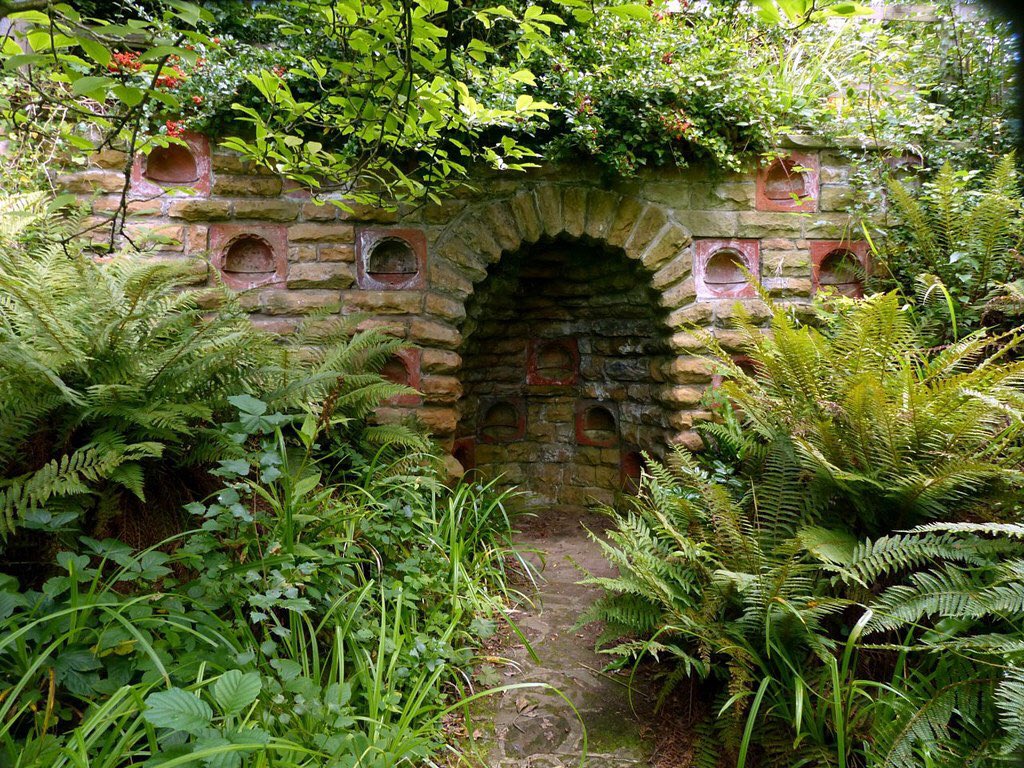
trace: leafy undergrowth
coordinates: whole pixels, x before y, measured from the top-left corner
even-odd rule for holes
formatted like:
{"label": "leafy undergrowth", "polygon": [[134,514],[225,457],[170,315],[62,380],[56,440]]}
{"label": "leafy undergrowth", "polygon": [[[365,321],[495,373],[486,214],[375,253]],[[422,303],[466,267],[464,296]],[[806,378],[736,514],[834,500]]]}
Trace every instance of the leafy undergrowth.
{"label": "leafy undergrowth", "polygon": [[223,427],[224,437],[245,447],[241,458],[222,460],[213,472],[223,486],[211,499],[187,507],[196,527],[141,553],[118,541],[82,538],[80,549],[57,554],[57,572],[37,590],[23,589],[9,576],[0,583],[0,764],[18,767],[203,765],[212,768],[251,766],[324,766],[376,768],[399,765],[430,765],[445,749],[443,723],[465,700],[473,644],[494,633],[507,588],[511,525],[504,497],[483,486],[444,487],[427,459],[386,466],[369,459],[360,475],[333,485],[323,450],[327,427],[315,418],[273,413],[259,399],[232,397],[239,418]]}

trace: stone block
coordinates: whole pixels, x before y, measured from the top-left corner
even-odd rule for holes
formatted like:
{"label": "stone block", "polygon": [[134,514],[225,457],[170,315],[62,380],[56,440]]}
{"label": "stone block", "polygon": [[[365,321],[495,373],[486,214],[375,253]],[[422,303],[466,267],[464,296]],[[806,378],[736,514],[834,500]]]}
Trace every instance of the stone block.
{"label": "stone block", "polygon": [[423,309],[423,293],[415,291],[388,291],[359,290],[345,292],[344,303],[347,312],[354,311],[388,315],[417,314]]}
{"label": "stone block", "polygon": [[563,187],[562,202],[562,217],[564,231],[573,237],[579,237],[583,235],[585,229],[587,208],[587,188],[578,186]]}
{"label": "stone block", "polygon": [[460,381],[456,376],[434,375],[428,375],[421,378],[419,389],[423,394],[426,400],[433,402],[457,402],[462,395],[462,386]]}
{"label": "stone block", "polygon": [[350,265],[339,263],[301,263],[289,265],[286,284],[288,288],[298,289],[305,288],[333,288],[342,289],[350,287],[353,283],[355,278]]}
{"label": "stone block", "polygon": [[454,433],[458,420],[458,412],[452,407],[424,407],[417,410],[416,414],[420,422],[434,435],[448,436]]}
{"label": "stone block", "polygon": [[241,219],[256,219],[279,222],[285,222],[294,221],[298,216],[301,205],[298,201],[284,199],[275,200],[240,200],[235,203],[234,209],[235,217]]}
{"label": "stone block", "polygon": [[468,296],[473,291],[473,282],[453,265],[435,257],[428,265],[429,285],[433,288],[461,298]]}
{"label": "stone block", "polygon": [[328,201],[308,201],[301,204],[301,217],[304,221],[317,222],[333,221],[338,217],[338,209],[335,205]]}
{"label": "stone block", "polygon": [[348,221],[352,221],[381,224],[393,224],[399,220],[399,214],[397,210],[350,201],[338,201],[343,204],[338,207],[338,218]]}
{"label": "stone block", "polygon": [[[716,367],[714,361],[700,357],[681,356],[671,360],[663,369],[666,376],[673,381],[679,384],[704,383],[710,382]],[[666,388],[665,398],[674,398],[673,392],[678,388]],[[666,402],[679,403],[677,399],[667,399]]]}
{"label": "stone block", "polygon": [[694,210],[685,210],[677,212],[677,217],[681,224],[687,228],[694,237],[715,237],[724,238],[735,237],[739,231],[739,216],[738,212],[722,211]]}
{"label": "stone block", "polygon": [[659,297],[659,305],[663,307],[671,309],[685,306],[696,299],[697,293],[695,280],[691,277],[679,282],[663,291]]}
{"label": "stone block", "polygon": [[552,185],[542,185],[535,190],[535,199],[540,221],[544,232],[550,236],[556,236],[564,230],[561,209],[561,196],[558,188]]}
{"label": "stone block", "polygon": [[520,233],[522,241],[530,243],[536,242],[542,236],[542,225],[536,209],[534,194],[523,192],[514,196],[508,203],[511,215]]}
{"label": "stone block", "polygon": [[630,236],[625,243],[614,243],[622,246],[628,255],[635,258],[647,250],[662,231],[668,222],[667,214],[660,206],[648,205],[639,216]]}
{"label": "stone block", "polygon": [[312,223],[301,223],[292,225],[288,229],[288,238],[290,242],[342,243],[354,243],[354,227],[348,224]]}
{"label": "stone block", "polygon": [[445,295],[431,292],[427,294],[425,308],[427,313],[449,321],[461,321],[466,315],[465,307],[463,302]]}
{"label": "stone block", "polygon": [[234,174],[244,174],[246,170],[246,162],[240,155],[219,151],[211,155],[212,170],[219,173]]}
{"label": "stone block", "polygon": [[678,445],[695,452],[704,450],[705,446],[703,440],[697,432],[688,430],[677,433],[670,438],[671,445]]}
{"label": "stone block", "polygon": [[796,213],[778,212],[749,211],[738,213],[738,231],[741,237],[754,238],[795,238],[801,235],[803,221],[806,217]]}
{"label": "stone block", "polygon": [[825,212],[842,212],[849,211],[855,202],[855,194],[852,188],[846,185],[840,184],[827,184],[822,186],[820,202],[820,209]]}
{"label": "stone block", "polygon": [[56,183],[58,187],[69,193],[88,194],[99,192],[108,193],[120,193],[125,187],[125,176],[123,172],[108,170],[88,170],[59,176]]}
{"label": "stone block", "polygon": [[667,263],[655,272],[651,279],[651,286],[656,290],[661,290],[685,278],[691,273],[693,261],[692,249],[686,247]]}
{"label": "stone block", "polygon": [[484,207],[479,213],[481,225],[486,228],[489,234],[494,240],[501,251],[511,251],[517,249],[522,241],[518,229],[512,219],[507,204],[498,202]]}
{"label": "stone block", "polygon": [[587,200],[587,208],[585,224],[585,232],[591,237],[599,240],[605,238],[608,231],[614,222],[621,199],[619,195],[603,190],[591,190]]}
{"label": "stone block", "polygon": [[321,245],[317,247],[318,257],[319,261],[326,262],[334,262],[355,263],[355,250],[353,245],[349,244],[340,244],[338,245]]}
{"label": "stone block", "polygon": [[[679,255],[684,248],[689,245],[691,239],[689,233],[682,227],[677,224],[671,223],[663,227],[656,238],[642,254],[639,259],[648,270],[657,270]],[[627,253],[632,254],[636,252],[627,247]]]}
{"label": "stone block", "polygon": [[412,322],[410,329],[410,338],[415,342],[427,346],[434,346],[449,349],[457,349],[461,343],[462,338],[460,332],[455,328],[445,323],[428,320],[416,317]]}
{"label": "stone block", "polygon": [[121,178],[123,182],[123,172],[128,167],[129,161],[127,153],[120,151],[107,148],[100,151],[94,154],[89,157],[89,164],[97,168],[122,171]]}
{"label": "stone block", "polygon": [[454,373],[460,369],[462,362],[462,358],[457,352],[443,349],[424,348],[421,357],[421,367],[423,372],[437,374]]}
{"label": "stone block", "polygon": [[288,249],[288,261],[291,263],[305,263],[316,262],[318,258],[316,246],[311,245],[301,245],[297,246],[290,246]]}
{"label": "stone block", "polygon": [[185,229],[182,225],[168,224],[153,225],[129,223],[125,228],[128,235],[135,244],[143,248],[150,247],[160,251],[182,251],[184,247],[185,235]]}
{"label": "stone block", "polygon": [[219,221],[229,219],[231,215],[231,205],[229,201],[198,198],[185,198],[171,201],[168,207],[168,215],[175,218],[179,218],[189,221]]}
{"label": "stone block", "polygon": [[216,174],[213,182],[212,191],[215,195],[232,197],[241,196],[276,197],[282,193],[282,182],[280,178],[273,176],[261,176],[226,174]]}
{"label": "stone block", "polygon": [[826,239],[839,240],[848,239],[855,231],[853,218],[849,215],[838,213],[822,213],[806,219],[803,223],[803,237],[810,239]]}
{"label": "stone block", "polygon": [[338,312],[341,307],[341,293],[336,290],[303,290],[271,289],[263,292],[260,303],[266,314],[274,316],[283,315],[296,315],[306,313],[325,311],[330,312]]}
{"label": "stone block", "polygon": [[607,230],[605,239],[611,246],[623,247],[628,240],[644,210],[644,204],[635,198],[625,197],[620,200],[615,212],[615,216]]}
{"label": "stone block", "polygon": [[706,345],[701,336],[697,333],[690,331],[681,331],[672,335],[669,340],[669,344],[672,350],[678,352],[689,352],[706,349]]}

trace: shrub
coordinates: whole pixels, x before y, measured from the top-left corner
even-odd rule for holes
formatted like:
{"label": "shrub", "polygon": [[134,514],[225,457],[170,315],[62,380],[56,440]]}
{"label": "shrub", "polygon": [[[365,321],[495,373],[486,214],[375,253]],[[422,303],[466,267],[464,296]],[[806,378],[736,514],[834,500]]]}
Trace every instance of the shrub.
{"label": "shrub", "polygon": [[324,465],[316,456],[329,425],[302,414],[273,412],[261,401],[244,395],[234,399],[237,419],[223,427],[227,441],[243,437],[244,453],[221,461],[213,473],[222,487],[209,500],[188,507],[197,527],[156,548],[137,553],[118,541],[83,539],[80,549],[59,552],[60,572],[36,590],[24,589],[7,576],[0,583],[0,684],[7,693],[0,703],[0,763],[21,766],[119,765],[165,759],[230,768],[246,765],[382,767],[423,763],[445,745],[441,721],[458,707],[457,693],[474,657],[468,643],[493,633],[511,532],[505,498],[484,487],[444,488],[429,464],[401,476],[380,468],[366,472],[359,485],[338,486],[322,481]]}

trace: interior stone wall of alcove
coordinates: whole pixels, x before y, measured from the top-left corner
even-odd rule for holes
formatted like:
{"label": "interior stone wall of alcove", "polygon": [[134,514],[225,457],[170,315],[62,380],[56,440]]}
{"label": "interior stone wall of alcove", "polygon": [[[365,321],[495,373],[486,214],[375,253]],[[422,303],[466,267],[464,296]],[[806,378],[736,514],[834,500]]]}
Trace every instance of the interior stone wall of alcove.
{"label": "interior stone wall of alcove", "polygon": [[[645,269],[620,251],[591,240],[561,237],[527,245],[501,259],[469,298],[463,332],[461,380],[464,394],[459,401],[458,441],[474,440],[474,469],[486,477],[496,477],[527,492],[534,501],[565,507],[583,507],[592,502],[612,503],[616,494],[624,489],[630,456],[641,450],[660,457],[669,439],[669,413],[659,396],[663,368],[671,359],[665,315]],[[566,369],[542,382],[531,376],[531,354],[540,348],[559,349],[559,345],[576,354],[565,354],[558,363]],[[488,420],[490,409],[505,403],[519,407],[521,425],[491,435]],[[607,419],[597,434],[591,434],[590,416]]]}

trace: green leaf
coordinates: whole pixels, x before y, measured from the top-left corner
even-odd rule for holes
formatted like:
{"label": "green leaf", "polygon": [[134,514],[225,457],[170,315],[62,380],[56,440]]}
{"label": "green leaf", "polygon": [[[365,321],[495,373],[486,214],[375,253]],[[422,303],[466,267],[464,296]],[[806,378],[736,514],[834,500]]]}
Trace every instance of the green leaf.
{"label": "green leaf", "polygon": [[210,725],[214,713],[209,705],[193,694],[179,688],[172,688],[168,690],[151,694],[145,698],[146,709],[144,715],[145,720],[155,726],[196,734]]}
{"label": "green leaf", "polygon": [[638,4],[624,4],[603,9],[610,14],[624,18],[647,19],[651,19],[651,13],[646,6]]}
{"label": "green leaf", "polygon": [[213,696],[221,712],[226,715],[235,714],[253,703],[261,691],[262,685],[260,675],[256,672],[243,673],[238,670],[228,670],[212,686]]}
{"label": "green leaf", "polygon": [[111,62],[111,53],[104,45],[94,40],[87,38],[80,38],[79,45],[92,60],[105,67]]}
{"label": "green leaf", "polygon": [[268,407],[265,402],[246,394],[229,397],[228,401],[237,408],[243,414],[254,416],[259,416],[265,414]]}
{"label": "green leaf", "polygon": [[111,78],[100,76],[87,76],[75,79],[72,84],[72,90],[75,94],[82,95],[86,95],[93,94],[97,91],[108,88],[113,82]]}
{"label": "green leaf", "polygon": [[117,85],[112,88],[113,94],[128,107],[133,107],[141,103],[146,93],[139,88],[123,85]]}

